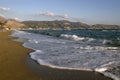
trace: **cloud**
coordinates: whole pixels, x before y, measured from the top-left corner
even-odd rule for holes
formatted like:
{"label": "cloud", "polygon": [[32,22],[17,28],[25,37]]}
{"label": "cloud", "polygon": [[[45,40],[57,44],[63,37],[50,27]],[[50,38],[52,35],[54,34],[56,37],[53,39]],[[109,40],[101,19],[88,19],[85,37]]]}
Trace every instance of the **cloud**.
{"label": "cloud", "polygon": [[3,11],[10,11],[10,8],[0,7],[0,10]]}
{"label": "cloud", "polygon": [[17,21],[21,21],[23,20],[17,17],[12,18]]}
{"label": "cloud", "polygon": [[55,14],[51,12],[41,12],[39,13],[38,14],[38,15],[49,16],[55,16]]}
{"label": "cloud", "polygon": [[52,12],[41,12],[36,15],[39,15],[43,16],[54,17],[65,18],[66,19],[70,17],[66,14],[56,14]]}
{"label": "cloud", "polygon": [[70,17],[66,14],[62,15],[56,15],[62,18],[65,18],[66,19]]}
{"label": "cloud", "polygon": [[68,21],[68,19],[72,21],[79,22],[85,22],[85,19],[83,18],[79,19],[81,18],[77,18],[75,17],[69,16],[66,14],[58,14],[51,12],[50,12],[46,11],[48,12],[43,12],[37,13],[37,16],[42,16],[53,17],[58,18],[67,19]]}

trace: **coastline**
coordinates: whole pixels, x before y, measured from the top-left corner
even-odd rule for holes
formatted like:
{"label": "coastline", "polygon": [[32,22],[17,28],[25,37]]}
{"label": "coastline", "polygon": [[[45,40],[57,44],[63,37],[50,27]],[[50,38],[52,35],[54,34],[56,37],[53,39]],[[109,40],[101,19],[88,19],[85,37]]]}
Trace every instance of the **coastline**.
{"label": "coastline", "polygon": [[75,70],[65,69],[52,68],[48,66],[38,64],[38,63],[30,58],[30,56],[28,56],[26,60],[27,60],[27,63],[33,72],[37,74],[42,80],[114,80],[110,78],[105,76],[102,74],[98,72],[92,71],[79,70]]}
{"label": "coastline", "polygon": [[30,58],[30,56],[28,56],[28,53],[32,52],[33,50],[23,47],[21,42],[12,41],[13,38],[14,40],[14,37],[7,36],[12,33],[9,31],[10,32],[6,31],[8,32],[0,32],[0,44],[1,42],[0,49],[1,49],[0,52],[0,75],[3,75],[0,78],[0,80],[31,80],[114,80],[104,76],[103,74],[96,72],[90,71],[74,70],[60,69],[54,68],[50,68],[50,67],[38,64],[38,63]]}

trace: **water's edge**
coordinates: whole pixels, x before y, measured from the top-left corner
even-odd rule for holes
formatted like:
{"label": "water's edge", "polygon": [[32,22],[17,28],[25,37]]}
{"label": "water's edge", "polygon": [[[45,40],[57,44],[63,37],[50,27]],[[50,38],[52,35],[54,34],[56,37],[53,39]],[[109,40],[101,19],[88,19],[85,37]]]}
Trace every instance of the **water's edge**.
{"label": "water's edge", "polygon": [[[72,70],[68,69],[65,69],[53,68],[49,66],[45,65],[42,65],[40,64],[36,61],[31,58],[30,55],[28,55],[27,60],[28,67],[29,65],[30,67],[36,74],[37,75],[41,77],[42,77],[41,71],[44,75],[44,72],[45,74],[47,69],[47,75],[45,76],[46,78],[47,76],[48,75],[55,74],[51,76],[54,77],[55,77],[56,74],[58,76],[54,79],[52,80],[60,80],[57,78],[61,77],[65,77],[65,78],[70,76],[74,76],[72,77],[76,79],[70,79],[69,80],[79,80],[83,78],[78,79],[78,78],[77,79],[74,77],[80,77],[79,76],[79,74],[82,75],[80,74],[82,71],[83,75],[82,73],[83,77],[85,76],[86,78],[86,75],[84,75],[84,71],[86,73],[87,71],[89,73],[90,72],[92,77],[92,73],[93,75],[97,75],[101,76],[99,79],[91,79],[94,80],[104,80],[108,79],[106,80],[113,80],[113,79],[109,77],[104,75],[104,74],[94,71],[89,71],[80,70],[76,70],[70,69]],[[105,77],[107,79],[102,79],[100,79],[101,77]],[[43,80],[50,80],[48,79],[44,79],[43,77]],[[64,80],[68,80],[68,79],[61,79]],[[59,76],[60,73],[61,76]],[[72,74],[74,75],[71,75]]]}
{"label": "water's edge", "polygon": [[[118,78],[114,75],[110,73],[106,72],[103,71],[106,69],[101,70],[103,69],[99,70],[95,70],[85,69],[81,68],[83,69],[77,68],[71,68],[63,67],[55,66],[48,64],[49,65],[45,64],[41,64],[42,62],[42,60],[40,61],[39,62],[32,58],[30,54],[31,54],[30,52],[29,57],[37,63],[39,63],[41,65],[46,66],[52,68],[59,69],[72,70],[78,70],[87,71],[91,71],[95,72],[93,71],[100,73],[101,73],[105,76],[109,77],[115,80],[119,80],[119,78]],[[26,43],[28,41],[27,37],[26,39],[24,39],[17,37],[19,38],[14,40],[16,41],[23,42],[23,45],[24,47],[32,49],[33,50],[32,54],[33,53],[37,51],[25,45],[25,41]],[[12,34],[14,34],[14,30],[13,33]],[[12,36],[14,35],[10,35]],[[15,35],[15,37],[16,37],[16,36]]]}

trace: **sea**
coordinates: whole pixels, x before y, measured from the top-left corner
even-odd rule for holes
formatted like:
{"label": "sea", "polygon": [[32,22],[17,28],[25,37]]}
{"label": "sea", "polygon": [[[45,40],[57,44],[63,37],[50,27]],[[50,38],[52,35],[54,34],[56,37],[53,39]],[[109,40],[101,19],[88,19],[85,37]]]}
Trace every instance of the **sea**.
{"label": "sea", "polygon": [[18,41],[24,42],[23,46],[34,50],[34,52],[29,53],[30,57],[34,60],[38,62],[40,65],[44,65],[48,66],[52,68],[65,69],[83,70],[90,71],[94,71],[99,72],[105,75],[106,76],[110,77],[115,80],[120,80],[120,30],[85,30],[76,29],[72,30],[14,30],[12,36],[18,37],[19,38],[15,40]]}

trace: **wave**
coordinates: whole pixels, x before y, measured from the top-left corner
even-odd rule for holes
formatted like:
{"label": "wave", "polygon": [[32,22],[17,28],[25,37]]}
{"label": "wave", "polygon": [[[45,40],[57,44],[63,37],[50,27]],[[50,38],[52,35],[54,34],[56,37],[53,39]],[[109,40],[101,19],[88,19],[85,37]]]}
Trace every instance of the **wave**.
{"label": "wave", "polygon": [[[88,40],[91,38],[85,37],[79,37],[75,35],[71,35],[63,34],[60,36],[63,38],[56,38],[54,37],[37,34],[30,33],[22,31],[13,31],[15,32],[11,35],[13,36],[21,38],[25,38],[29,40],[23,44],[24,46],[25,47],[30,48],[36,51],[31,53],[30,54],[31,58],[39,63],[39,64],[48,66],[54,68],[65,69],[69,69],[84,70],[95,71],[100,72],[106,75],[111,77],[115,75],[110,72],[106,72],[106,71],[115,66],[118,66],[120,62],[120,51],[119,47],[110,47],[103,45],[103,41],[105,40],[100,40],[94,39],[91,41]],[[116,77],[116,79],[114,78],[116,80],[118,79]],[[107,75],[110,74],[112,75]]]}
{"label": "wave", "polygon": [[41,53],[43,52],[39,50],[35,50],[37,51],[30,53],[31,58],[36,61],[41,65],[47,66],[53,68],[61,69],[74,70],[82,70],[89,71],[93,71],[93,70],[85,68],[74,68],[66,67],[62,67],[54,65],[47,63],[43,60],[39,58],[36,57],[36,53],[38,52]]}
{"label": "wave", "polygon": [[[98,39],[86,37],[81,37],[76,35],[62,34],[61,33],[60,37],[65,39],[77,41],[86,42],[91,43],[89,42],[93,43],[97,44],[95,43],[100,44],[106,45],[113,46],[115,47],[106,47],[108,48],[104,47],[99,47],[100,50],[101,48],[101,50],[104,49],[111,49],[109,50],[116,49],[120,49],[116,47],[120,46],[120,38],[117,38],[112,40],[102,39]],[[94,49],[94,48],[94,47],[92,47],[87,46],[86,48],[81,47],[81,49]],[[97,48],[99,48],[98,47],[96,47],[95,48]]]}
{"label": "wave", "polygon": [[84,40],[86,38],[82,37],[78,37],[77,35],[71,35],[65,34],[61,34],[61,36],[60,37],[68,39],[71,39],[76,41],[80,40]]}
{"label": "wave", "polygon": [[76,35],[63,34],[61,34],[60,37],[67,39],[69,39],[77,41],[84,41],[82,40],[90,41],[94,41],[96,39],[90,38],[80,37]]}

